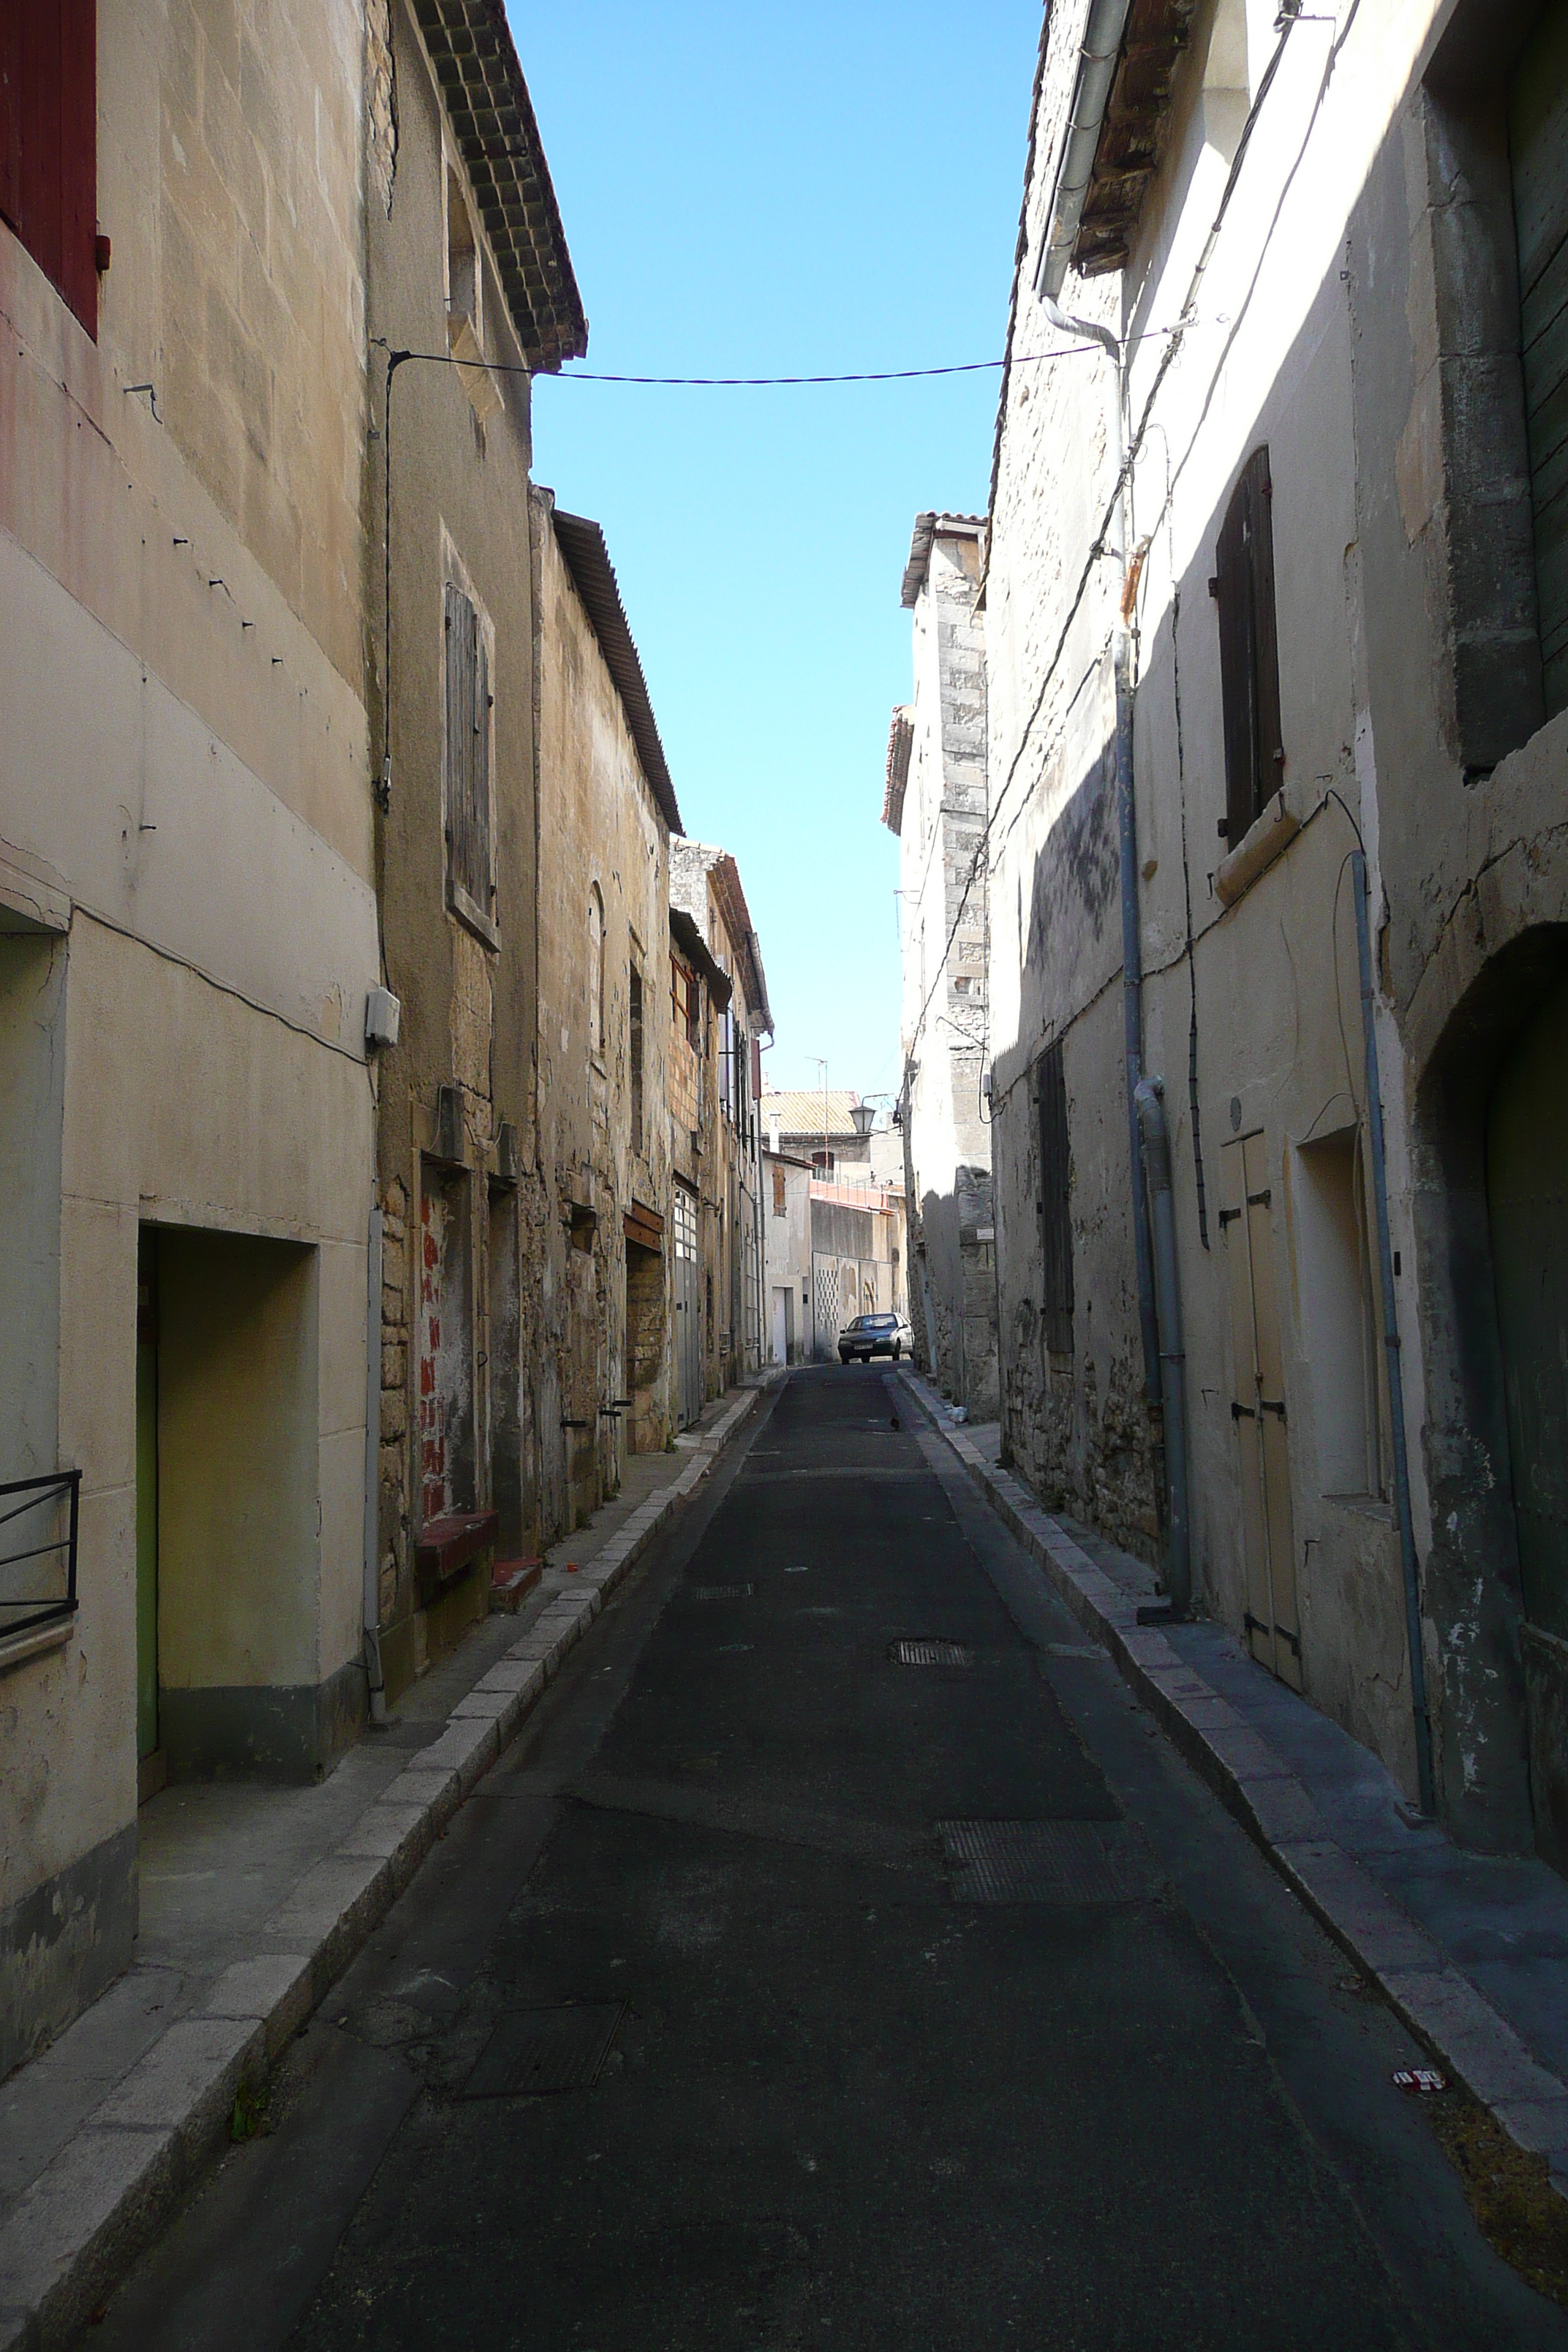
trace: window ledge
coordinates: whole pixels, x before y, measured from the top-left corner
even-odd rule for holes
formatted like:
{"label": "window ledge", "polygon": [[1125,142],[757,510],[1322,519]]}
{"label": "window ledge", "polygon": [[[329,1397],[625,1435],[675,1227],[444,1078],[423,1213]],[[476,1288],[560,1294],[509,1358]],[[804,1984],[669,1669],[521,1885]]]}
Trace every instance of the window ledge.
{"label": "window ledge", "polygon": [[32,1627],[8,1636],[0,1636],[0,1676],[39,1655],[66,1645],[74,1628],[74,1612],[46,1624]]}
{"label": "window ledge", "polygon": [[492,950],[499,951],[500,942],[499,926],[480,909],[460,885],[448,877],[447,903],[449,911],[468,929]]}
{"label": "window ledge", "polygon": [[1236,847],[1222,860],[1215,875],[1215,893],[1226,907],[1235,904],[1284,850],[1301,829],[1304,819],[1296,791],[1288,782],[1272,797]]}

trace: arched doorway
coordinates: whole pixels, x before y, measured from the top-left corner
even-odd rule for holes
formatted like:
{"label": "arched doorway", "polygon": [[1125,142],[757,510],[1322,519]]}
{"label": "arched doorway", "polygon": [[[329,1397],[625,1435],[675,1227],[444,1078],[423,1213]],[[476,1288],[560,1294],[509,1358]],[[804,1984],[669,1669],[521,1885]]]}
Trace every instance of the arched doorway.
{"label": "arched doorway", "polygon": [[1568,975],[1562,976],[1547,992],[1510,1049],[1494,1085],[1487,1114],[1487,1193],[1522,1597],[1521,1627],[1531,1801],[1538,1845],[1559,1868],[1568,1868]]}

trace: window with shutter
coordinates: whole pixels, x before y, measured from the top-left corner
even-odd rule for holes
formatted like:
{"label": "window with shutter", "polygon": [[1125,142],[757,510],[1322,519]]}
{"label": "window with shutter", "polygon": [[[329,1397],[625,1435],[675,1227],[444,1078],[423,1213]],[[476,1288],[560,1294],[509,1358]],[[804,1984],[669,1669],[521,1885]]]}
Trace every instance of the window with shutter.
{"label": "window with shutter", "polygon": [[450,580],[445,591],[446,722],[445,817],[449,902],[457,913],[492,944],[496,944],[490,770],[490,696],[489,685],[489,652],[484,626],[470,597]]}
{"label": "window with shutter", "polygon": [[642,974],[634,962],[628,969],[628,1022],[630,1097],[630,1138],[632,1150],[641,1152],[644,1149],[644,1023]]}
{"label": "window with shutter", "polygon": [[96,0],[0,0],[0,214],[89,334],[96,337],[98,282],[96,269]]}
{"label": "window with shutter", "polygon": [[1070,1354],[1073,1345],[1074,1295],[1070,1213],[1070,1153],[1065,1081],[1063,1042],[1059,1040],[1047,1050],[1038,1066],[1038,1107],[1043,1260],[1044,1329],[1047,1348],[1051,1354]]}
{"label": "window with shutter", "polygon": [[1535,560],[1546,717],[1568,706],[1568,10],[1560,2],[1547,8],[1515,67],[1509,85],[1509,135],[1520,272],[1521,349],[1535,543]]}
{"label": "window with shutter", "polygon": [[1281,738],[1268,449],[1265,444],[1248,457],[1226,509],[1218,540],[1215,575],[1210,584],[1217,607],[1226,795],[1226,840],[1234,848],[1283,782],[1284,755]]}

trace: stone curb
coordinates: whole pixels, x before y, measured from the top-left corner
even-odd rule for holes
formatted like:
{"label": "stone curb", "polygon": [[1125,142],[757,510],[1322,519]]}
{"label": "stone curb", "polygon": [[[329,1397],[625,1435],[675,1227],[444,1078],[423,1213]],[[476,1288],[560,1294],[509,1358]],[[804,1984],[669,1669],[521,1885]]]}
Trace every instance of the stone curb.
{"label": "stone curb", "polygon": [[1568,2088],[1531,2056],[1518,2034],[1410,1915],[1335,1840],[1307,1787],[1156,1628],[1137,1623],[1138,1601],[1099,1569],[1012,1475],[989,1463],[962,1429],[948,1423],[923,1381],[905,1370],[901,1377],[910,1395],[1080,1625],[1099,1641],[1185,1760],[1216,1794],[1324,1928],[1377,1986],[1411,2032],[1523,2150],[1547,2158],[1552,2187],[1568,2200]]}
{"label": "stone curb", "polygon": [[257,2084],[384,1917],[455,1813],[511,1740],[571,1650],[659,1531],[706,1479],[718,1455],[767,1391],[760,1387],[742,1395],[700,1439],[685,1471],[658,1496],[646,1500],[454,1707],[444,1727],[364,1811],[333,1853],[310,1868],[262,1927],[263,1950],[226,1969],[198,2010],[172,2025],[141,2058],[12,2207],[0,2226],[0,2352],[55,2352],[75,2335],[172,2214],[194,2178],[221,2148],[241,2084]]}

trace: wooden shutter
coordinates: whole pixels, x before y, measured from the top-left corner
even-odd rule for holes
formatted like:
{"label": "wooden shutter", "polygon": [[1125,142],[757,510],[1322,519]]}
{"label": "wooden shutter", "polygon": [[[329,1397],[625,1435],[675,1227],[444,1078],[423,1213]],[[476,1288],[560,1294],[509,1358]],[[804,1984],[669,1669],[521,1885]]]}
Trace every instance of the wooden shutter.
{"label": "wooden shutter", "polygon": [[1251,454],[1233,491],[1220,531],[1212,591],[1217,604],[1226,793],[1226,841],[1234,848],[1282,782],[1284,756],[1281,736],[1268,453],[1266,444]]}
{"label": "wooden shutter", "polygon": [[476,911],[488,919],[491,915],[489,745],[488,652],[473,604],[458,587],[448,582],[446,590],[447,793],[446,824],[449,877]]}
{"label": "wooden shutter", "polygon": [[1568,707],[1568,9],[1549,7],[1514,68],[1509,89],[1509,127],[1520,271],[1521,341],[1546,716]]}
{"label": "wooden shutter", "polygon": [[1053,1354],[1071,1353],[1074,1302],[1070,1214],[1070,1157],[1062,1041],[1058,1039],[1046,1053],[1039,1065],[1038,1087],[1044,1320],[1047,1349]]}
{"label": "wooden shutter", "polygon": [[0,212],[89,334],[97,334],[96,29],[97,0],[0,0]]}

